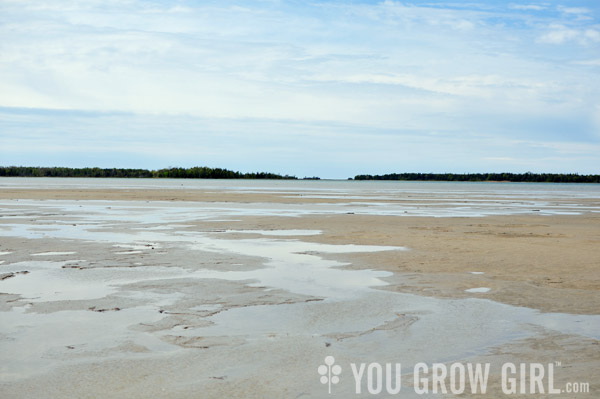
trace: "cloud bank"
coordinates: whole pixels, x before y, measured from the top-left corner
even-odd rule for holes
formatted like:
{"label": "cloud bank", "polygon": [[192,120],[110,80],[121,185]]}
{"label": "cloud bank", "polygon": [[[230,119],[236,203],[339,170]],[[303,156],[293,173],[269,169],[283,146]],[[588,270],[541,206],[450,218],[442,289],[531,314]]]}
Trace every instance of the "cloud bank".
{"label": "cloud bank", "polygon": [[596,2],[509,3],[492,1],[464,4],[452,2],[410,3],[391,1],[325,1],[314,3],[278,1],[60,1],[0,1],[0,160],[1,164],[156,167],[204,165],[328,177],[346,177],[358,173],[400,172],[539,171],[598,173],[600,141],[600,26]]}

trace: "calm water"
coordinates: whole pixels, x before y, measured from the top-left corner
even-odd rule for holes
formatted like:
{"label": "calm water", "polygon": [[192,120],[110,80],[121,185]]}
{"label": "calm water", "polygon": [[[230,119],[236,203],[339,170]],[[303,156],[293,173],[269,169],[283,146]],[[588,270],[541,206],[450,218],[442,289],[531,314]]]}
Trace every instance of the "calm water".
{"label": "calm water", "polygon": [[0,189],[5,188],[53,189],[60,188],[109,188],[213,190],[254,191],[302,193],[311,192],[331,195],[337,193],[348,195],[390,195],[404,193],[457,194],[466,194],[492,196],[533,195],[548,197],[571,197],[600,198],[600,184],[524,183],[453,182],[374,181],[322,180],[265,180],[205,179],[129,179],[97,178],[22,178],[0,177]]}
{"label": "calm water", "polygon": [[[484,277],[464,273],[471,298],[450,300],[379,290],[391,273],[379,270],[343,268],[347,264],[331,258],[338,253],[393,251],[399,262],[406,252],[404,247],[391,247],[317,243],[303,237],[320,234],[320,230],[287,230],[284,222],[279,229],[236,231],[234,221],[248,215],[294,216],[344,213],[407,216],[476,216],[498,214],[578,214],[600,211],[600,185],[314,181],[1,178],[0,189],[119,188],[229,190],[272,193],[274,197],[320,198],[324,201],[235,202],[63,200],[0,200],[0,273],[14,274],[0,282],[0,291],[24,298],[0,314],[0,382],[36,381],[37,376],[65,366],[65,376],[83,370],[91,376],[110,361],[144,361],[144,369],[159,375],[174,364],[197,368],[190,383],[216,375],[228,375],[233,383],[254,378],[252,372],[263,365],[255,354],[274,353],[293,362],[274,371],[293,381],[300,380],[305,392],[322,392],[315,369],[326,353],[355,362],[366,362],[399,359],[405,364],[455,361],[486,353],[509,342],[543,333],[574,334],[599,339],[600,316],[545,313],[488,301]],[[192,349],[177,345],[173,339],[216,342],[210,349],[215,354],[208,371],[186,357]],[[214,358],[226,358],[235,352],[236,375],[231,375],[231,364],[220,365]],[[125,350],[132,343],[146,349],[139,354]],[[168,367],[151,366],[162,359],[173,359]],[[315,356],[298,358],[297,348]],[[355,395],[340,390],[342,398]],[[214,222],[220,222],[223,229],[214,229]],[[89,311],[99,306],[110,311]],[[297,301],[298,295],[311,301]],[[330,349],[323,342],[334,342]]]}

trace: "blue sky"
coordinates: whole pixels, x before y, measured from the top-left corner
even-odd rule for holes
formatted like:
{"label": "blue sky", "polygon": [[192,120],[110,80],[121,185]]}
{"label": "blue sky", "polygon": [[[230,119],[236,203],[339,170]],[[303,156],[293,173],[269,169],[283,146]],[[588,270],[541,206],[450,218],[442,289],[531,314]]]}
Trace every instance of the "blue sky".
{"label": "blue sky", "polygon": [[332,1],[184,1],[94,0],[78,1],[0,0],[0,165],[134,167],[153,168],[202,165],[248,171],[263,170],[295,175],[343,178],[361,173],[419,172],[559,172],[600,173],[600,2],[596,1]]}

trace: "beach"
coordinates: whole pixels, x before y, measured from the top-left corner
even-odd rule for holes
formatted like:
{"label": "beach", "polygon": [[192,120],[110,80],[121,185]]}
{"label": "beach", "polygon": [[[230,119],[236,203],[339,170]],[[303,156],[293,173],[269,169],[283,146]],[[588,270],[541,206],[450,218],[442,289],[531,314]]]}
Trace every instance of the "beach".
{"label": "beach", "polygon": [[[419,363],[488,362],[492,364],[487,396],[501,398],[500,367],[504,362],[554,364],[554,386],[560,388],[569,383],[589,383],[589,393],[563,397],[597,397],[600,393],[597,377],[600,367],[600,189],[593,185],[470,183],[189,181],[146,179],[1,179],[0,184],[0,370],[0,396],[8,398],[111,397],[167,397],[180,398],[347,397],[356,394],[350,363],[403,363],[402,397],[424,397],[413,392],[412,365]],[[343,367],[339,382],[328,391],[316,371],[328,355]],[[450,391],[434,397],[453,397]]]}

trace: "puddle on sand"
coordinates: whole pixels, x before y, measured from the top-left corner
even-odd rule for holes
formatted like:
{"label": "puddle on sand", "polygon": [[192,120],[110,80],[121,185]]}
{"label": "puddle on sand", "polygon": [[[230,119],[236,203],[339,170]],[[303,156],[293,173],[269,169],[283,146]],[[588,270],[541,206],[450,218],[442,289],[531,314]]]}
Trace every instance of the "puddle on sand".
{"label": "puddle on sand", "polygon": [[480,275],[485,274],[484,272],[472,271],[468,273],[471,273],[469,274]]}
{"label": "puddle on sand", "polygon": [[[248,203],[243,205],[239,203],[213,202],[208,203],[153,201],[149,204],[145,201],[121,201],[89,200],[85,201],[51,200],[42,201],[30,200],[10,200],[0,201],[0,207],[9,207],[16,211],[23,210],[47,210],[76,216],[80,219],[79,223],[98,222],[140,223],[149,224],[183,224],[191,220],[234,221],[236,216],[281,216],[296,217],[304,215],[343,214],[351,213],[370,215],[418,216],[431,217],[476,217],[492,215],[518,214],[573,215],[596,210],[598,208],[569,204],[552,203],[545,201],[526,201],[522,202],[494,200],[488,203],[478,201],[474,198],[460,202],[444,197],[434,199],[424,196],[411,198],[409,202],[368,202],[320,203]],[[19,218],[26,216],[17,214],[13,217]]]}
{"label": "puddle on sand", "polygon": [[[125,222],[117,232],[99,231],[94,227],[77,223],[65,225],[55,225],[58,230],[41,232],[30,230],[31,225],[10,224],[11,231],[0,231],[0,235],[13,236],[23,236],[29,238],[46,238],[69,239],[111,243],[115,247],[126,249],[124,255],[140,250],[147,250],[151,245],[155,248],[164,247],[172,243],[180,245],[188,245],[189,249],[221,253],[228,253],[265,258],[264,268],[250,271],[225,272],[216,270],[207,270],[195,272],[188,277],[201,278],[216,278],[235,281],[246,280],[258,281],[253,285],[264,285],[306,295],[341,298],[355,296],[357,290],[364,290],[372,286],[386,285],[380,278],[390,276],[390,272],[367,270],[341,270],[345,263],[321,259],[318,254],[328,254],[362,252],[374,252],[390,250],[400,251],[407,249],[401,247],[354,245],[333,245],[307,242],[291,239],[276,239],[268,238],[227,240],[227,233],[206,233],[187,230],[181,231],[132,231]],[[318,232],[310,230],[292,230],[290,235],[311,234]],[[273,233],[273,231],[255,230],[243,230],[247,233]],[[277,235],[288,235],[282,230],[276,230]]]}
{"label": "puddle on sand", "polygon": [[[86,201],[42,204],[31,201],[22,209],[40,208],[57,209],[65,213],[45,220],[53,228],[36,232],[36,225],[4,224],[0,235],[39,238],[69,239],[107,243],[128,252],[148,250],[148,244],[168,250],[170,245],[186,246],[192,258],[197,250],[265,258],[264,268],[248,271],[190,270],[173,267],[122,268],[74,270],[61,268],[66,262],[26,262],[4,265],[0,269],[27,270],[31,273],[0,281],[0,291],[23,295],[35,302],[71,299],[99,298],[121,290],[121,285],[145,280],[178,278],[195,279],[213,278],[236,281],[251,281],[250,285],[265,286],[326,299],[321,302],[240,307],[223,311],[208,318],[216,324],[210,327],[176,331],[177,335],[205,336],[241,336],[250,340],[259,340],[270,334],[324,335],[341,340],[355,340],[357,350],[387,359],[392,350],[425,362],[477,353],[487,348],[530,334],[524,325],[529,324],[562,332],[600,338],[600,316],[580,316],[560,314],[541,314],[530,309],[513,307],[481,299],[446,300],[374,290],[370,287],[386,284],[380,279],[390,273],[370,270],[343,270],[344,263],[323,259],[323,254],[396,250],[401,257],[403,248],[375,246],[329,245],[282,238],[227,239],[227,234],[180,231],[172,223],[182,223],[200,219],[226,218],[237,215],[263,215],[296,216],[304,214],[344,212],[353,205],[319,204],[307,206],[284,204],[250,204],[246,207],[217,204],[187,204],[93,203]],[[54,355],[64,353],[66,345],[92,352],[117,346],[126,341],[138,343],[153,351],[174,350],[171,346],[157,339],[157,335],[128,329],[132,324],[156,322],[165,316],[157,312],[155,306],[182,299],[149,291],[141,293],[124,290],[123,295],[138,298],[145,297],[150,305],[114,312],[65,311],[48,314],[25,313],[23,307],[0,313],[0,351],[6,361],[0,369],[9,378],[31,374],[56,361]],[[404,207],[386,210],[387,205],[369,208],[368,213],[404,212]],[[431,210],[422,211],[439,215],[456,215],[455,209]],[[208,313],[222,309],[213,305],[201,305],[195,310]],[[278,236],[306,235],[294,231],[276,230]],[[241,231],[269,236],[273,231]],[[146,224],[157,227],[164,227],[139,231]],[[463,208],[460,214],[473,211]]]}
{"label": "puddle on sand", "polygon": [[140,243],[138,244],[129,245],[123,244],[114,244],[113,247],[127,249],[130,251],[139,251],[140,253],[143,252],[138,250],[148,250],[149,248],[156,247],[161,247],[156,243]]}
{"label": "puddle on sand", "polygon": [[248,271],[230,271],[224,272],[209,270],[194,272],[193,276],[203,278],[215,278],[229,280],[257,280],[258,282],[250,285],[266,286],[304,295],[338,299],[355,297],[360,291],[370,290],[370,287],[386,285],[380,278],[390,276],[391,272],[368,270],[347,270],[340,268],[348,264],[321,258],[320,254],[352,253],[358,252],[400,251],[406,249],[401,247],[350,245],[333,245],[292,240],[272,239],[261,238],[257,239],[241,239],[237,240],[215,239],[208,237],[199,237],[192,247],[204,251],[239,254],[244,256],[261,257],[266,258],[264,268]]}
{"label": "puddle on sand", "polygon": [[258,234],[265,236],[308,236],[319,235],[322,233],[321,230],[308,230],[292,229],[287,230],[225,230],[225,233]]}
{"label": "puddle on sand", "polygon": [[517,339],[535,335],[536,326],[564,333],[576,333],[596,339],[600,338],[600,316],[588,316],[557,314],[544,314],[532,309],[515,307],[487,300],[473,299],[445,300],[408,294],[373,290],[359,294],[354,298],[341,301],[331,300],[290,304],[254,306],[230,309],[208,317],[214,324],[208,327],[194,328],[163,333],[189,337],[241,337],[248,340],[265,340],[280,336],[326,337],[353,351],[358,356],[371,356],[373,360],[388,359],[400,359],[407,362],[431,362],[455,360],[483,353],[490,348]]}
{"label": "puddle on sand", "polygon": [[470,293],[486,293],[490,291],[491,289],[487,287],[475,287],[477,288],[472,288],[464,290],[465,292]]}
{"label": "puddle on sand", "polygon": [[157,266],[153,267],[145,267],[141,270],[115,267],[107,268],[89,268],[82,270],[62,266],[70,264],[74,261],[53,262],[49,261],[26,261],[0,266],[0,271],[13,272],[27,270],[27,274],[17,275],[12,278],[0,281],[0,292],[20,295],[29,302],[41,302],[71,300],[86,300],[103,298],[118,291],[121,285],[151,280],[180,278],[189,276],[189,272],[181,268]]}
{"label": "puddle on sand", "polygon": [[76,252],[44,252],[42,253],[36,253],[30,255],[32,256],[59,256],[76,254]]}
{"label": "puddle on sand", "polygon": [[[57,366],[57,359],[65,361],[78,362],[77,358],[70,357],[73,353],[86,354],[96,359],[109,357],[111,353],[101,353],[108,349],[117,347],[126,342],[137,344],[155,353],[179,350],[179,347],[168,344],[150,334],[130,330],[128,326],[144,322],[155,322],[164,317],[153,307],[148,306],[109,312],[73,311],[64,311],[47,314],[26,313],[24,308],[14,308],[9,312],[0,312],[0,324],[4,336],[12,339],[0,339],[0,352],[3,360],[0,366],[0,381],[9,381],[29,376]],[[111,356],[124,356],[119,350]]]}

